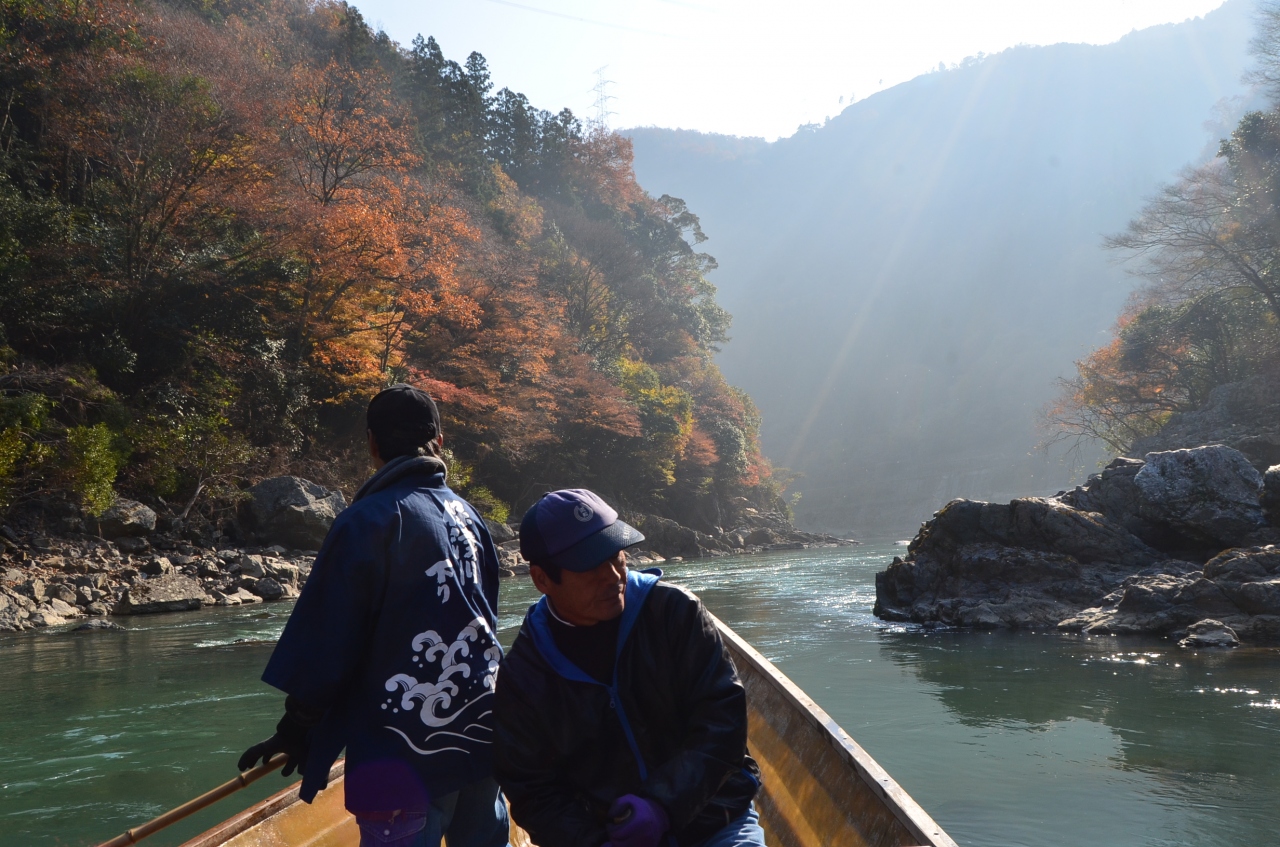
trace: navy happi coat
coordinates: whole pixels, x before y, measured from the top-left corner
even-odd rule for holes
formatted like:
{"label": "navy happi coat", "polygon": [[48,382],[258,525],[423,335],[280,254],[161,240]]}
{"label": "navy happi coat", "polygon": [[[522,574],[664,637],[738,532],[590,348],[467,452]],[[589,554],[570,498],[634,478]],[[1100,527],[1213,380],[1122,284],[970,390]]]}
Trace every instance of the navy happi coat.
{"label": "navy happi coat", "polygon": [[311,573],[263,675],[264,681],[312,707],[327,710],[325,718],[312,732],[310,756],[303,774],[302,798],[309,802],[326,783],[331,765],[346,747],[346,805],[353,812],[426,811],[432,800],[491,773],[493,679],[503,654],[495,636],[499,565],[491,537],[476,510],[446,486],[442,463],[429,457],[401,457],[389,463],[363,487],[353,504],[338,516],[318,554]]}

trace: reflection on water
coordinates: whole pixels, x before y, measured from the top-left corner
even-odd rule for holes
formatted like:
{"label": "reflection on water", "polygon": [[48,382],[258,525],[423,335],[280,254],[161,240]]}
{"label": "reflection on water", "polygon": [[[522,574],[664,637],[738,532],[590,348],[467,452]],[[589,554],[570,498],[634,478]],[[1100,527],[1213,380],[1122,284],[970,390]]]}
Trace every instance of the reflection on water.
{"label": "reflection on water", "polygon": [[[818,700],[963,845],[1235,845],[1260,840],[1280,829],[1280,744],[1280,651],[1251,649],[1224,653],[1186,653],[1168,641],[1027,634],[924,632],[876,621],[870,614],[874,575],[897,550],[891,544],[692,562],[670,566],[666,576],[700,593],[707,605]],[[257,680],[289,608],[277,605],[124,620],[130,631],[0,636],[0,847],[95,844],[232,776],[240,750],[273,731],[281,699]],[[506,644],[535,594],[524,579],[503,581],[500,622]],[[173,846],[232,813],[228,805],[146,843]],[[229,802],[246,803],[276,791],[285,783],[273,776]]]}
{"label": "reflection on water", "polygon": [[[1275,694],[1280,656],[1273,649],[1190,654],[1165,641],[1137,642],[1133,639],[1067,637],[1055,635],[946,633],[925,635],[888,634],[880,645],[883,657],[926,683],[954,722],[964,728],[980,766],[1003,786],[980,801],[1005,808],[1030,840],[1036,823],[1071,834],[1059,843],[1072,843],[1087,830],[1090,840],[1103,843],[1188,844],[1241,844],[1273,834],[1280,822],[1280,768],[1274,758],[1280,723],[1273,712],[1259,706],[1262,693]],[[1064,809],[1060,790],[1079,804]],[[1001,843],[1027,843],[1007,832]]]}

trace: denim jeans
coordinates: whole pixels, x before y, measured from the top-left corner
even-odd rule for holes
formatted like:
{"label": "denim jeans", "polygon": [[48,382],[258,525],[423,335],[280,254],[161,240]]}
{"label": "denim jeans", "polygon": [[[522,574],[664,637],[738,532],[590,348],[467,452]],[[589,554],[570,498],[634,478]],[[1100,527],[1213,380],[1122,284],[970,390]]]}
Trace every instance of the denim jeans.
{"label": "denim jeans", "polygon": [[449,847],[507,847],[509,834],[509,824],[505,803],[495,779],[488,778],[465,786],[458,791],[438,798],[426,814],[403,813],[390,822],[357,818],[361,834],[360,847],[440,847],[442,836],[447,836]]}
{"label": "denim jeans", "polygon": [[764,830],[760,827],[757,813],[753,803],[747,811],[708,838],[698,844],[697,847],[765,847]]}

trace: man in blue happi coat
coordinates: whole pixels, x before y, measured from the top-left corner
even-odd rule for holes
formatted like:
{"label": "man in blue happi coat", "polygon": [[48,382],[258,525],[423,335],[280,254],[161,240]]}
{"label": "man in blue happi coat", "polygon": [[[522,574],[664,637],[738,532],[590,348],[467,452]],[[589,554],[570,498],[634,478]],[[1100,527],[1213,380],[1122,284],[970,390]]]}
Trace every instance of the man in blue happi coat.
{"label": "man in blue happi coat", "polygon": [[508,842],[506,808],[491,771],[493,681],[502,653],[495,635],[499,570],[496,553],[485,524],[472,507],[447,487],[439,413],[433,400],[419,389],[401,383],[379,393],[367,407],[369,451],[378,469],[332,525],[262,679],[288,695],[276,734],[246,751],[238,763],[241,771],[280,752],[289,756],[283,774],[302,773],[301,798],[309,803],[327,783],[330,767],[346,747],[345,801],[361,827],[361,847],[437,847],[445,834],[451,847],[500,847]]}

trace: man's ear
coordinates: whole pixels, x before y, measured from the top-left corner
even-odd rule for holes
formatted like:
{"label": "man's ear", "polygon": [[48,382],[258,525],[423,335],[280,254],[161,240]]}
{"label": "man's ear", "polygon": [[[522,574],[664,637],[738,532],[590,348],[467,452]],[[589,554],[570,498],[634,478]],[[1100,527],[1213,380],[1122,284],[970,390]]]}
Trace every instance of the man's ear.
{"label": "man's ear", "polygon": [[368,428],[367,432],[369,455],[373,460],[378,461],[381,459],[380,453],[377,441],[372,430]]}
{"label": "man's ear", "polygon": [[534,564],[530,564],[529,573],[535,587],[541,594],[549,594],[548,587],[552,583],[545,570],[538,565]]}

